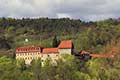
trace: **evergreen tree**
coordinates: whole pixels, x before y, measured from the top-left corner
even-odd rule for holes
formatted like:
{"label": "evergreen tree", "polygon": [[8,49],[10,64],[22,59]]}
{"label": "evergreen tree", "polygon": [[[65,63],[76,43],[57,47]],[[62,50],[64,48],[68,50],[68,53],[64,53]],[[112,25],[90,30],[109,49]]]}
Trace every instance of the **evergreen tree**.
{"label": "evergreen tree", "polygon": [[59,43],[58,39],[57,41],[57,36],[55,34],[52,45],[53,47],[57,47]]}

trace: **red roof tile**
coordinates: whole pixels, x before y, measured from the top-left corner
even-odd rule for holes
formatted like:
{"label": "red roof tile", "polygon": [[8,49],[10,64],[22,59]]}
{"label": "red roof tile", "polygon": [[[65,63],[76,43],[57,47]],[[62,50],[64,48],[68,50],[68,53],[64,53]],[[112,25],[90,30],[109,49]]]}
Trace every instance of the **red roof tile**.
{"label": "red roof tile", "polygon": [[53,53],[58,53],[58,48],[44,48],[42,53],[48,53],[46,54]]}
{"label": "red roof tile", "polygon": [[16,53],[17,53],[30,52],[41,52],[41,48],[37,46],[23,46],[25,47],[20,47],[16,49]]}
{"label": "red roof tile", "polygon": [[104,55],[100,54],[90,54],[90,56],[97,58],[101,58],[106,57]]}
{"label": "red roof tile", "polygon": [[72,48],[72,41],[70,40],[66,41],[61,41],[60,45],[57,47],[63,49],[69,48]]}
{"label": "red roof tile", "polygon": [[112,48],[112,53],[118,53],[119,52],[119,48],[115,47]]}

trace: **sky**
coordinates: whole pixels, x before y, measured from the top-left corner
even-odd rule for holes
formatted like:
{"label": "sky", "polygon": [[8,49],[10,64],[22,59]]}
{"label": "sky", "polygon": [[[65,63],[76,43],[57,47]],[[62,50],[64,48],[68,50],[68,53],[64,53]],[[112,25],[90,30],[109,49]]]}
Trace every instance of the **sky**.
{"label": "sky", "polygon": [[120,0],[0,0],[0,17],[5,17],[22,18],[24,17],[29,18],[27,17],[32,18],[44,17],[55,18],[63,18],[80,19],[86,21],[92,21],[103,20],[109,18],[119,18],[120,16]]}

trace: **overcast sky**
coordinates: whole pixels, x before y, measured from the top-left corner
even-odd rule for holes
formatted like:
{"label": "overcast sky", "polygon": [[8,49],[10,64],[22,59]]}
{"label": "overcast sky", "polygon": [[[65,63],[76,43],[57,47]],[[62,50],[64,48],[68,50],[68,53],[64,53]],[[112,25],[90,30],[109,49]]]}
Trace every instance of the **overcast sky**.
{"label": "overcast sky", "polygon": [[116,18],[120,17],[120,0],[0,0],[0,17],[13,17],[17,18],[28,17],[34,18],[35,17],[45,17],[56,18],[60,18],[67,17],[75,19],[80,19],[88,21],[92,21],[105,19],[110,18]]}

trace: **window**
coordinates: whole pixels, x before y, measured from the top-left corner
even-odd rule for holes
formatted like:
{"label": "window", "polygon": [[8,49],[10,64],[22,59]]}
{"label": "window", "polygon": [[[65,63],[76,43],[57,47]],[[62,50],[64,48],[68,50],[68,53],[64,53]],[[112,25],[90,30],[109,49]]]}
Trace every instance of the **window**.
{"label": "window", "polygon": [[40,60],[43,62],[45,60]]}
{"label": "window", "polygon": [[27,48],[26,51],[28,50]]}
{"label": "window", "polygon": [[50,57],[50,55],[46,55],[49,57]]}
{"label": "window", "polygon": [[40,54],[38,51],[38,56]]}
{"label": "window", "polygon": [[17,56],[19,56],[18,52],[16,55]]}
{"label": "window", "polygon": [[43,57],[43,54],[40,56]]}

